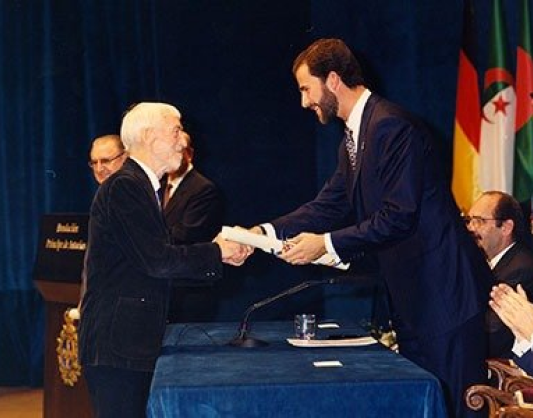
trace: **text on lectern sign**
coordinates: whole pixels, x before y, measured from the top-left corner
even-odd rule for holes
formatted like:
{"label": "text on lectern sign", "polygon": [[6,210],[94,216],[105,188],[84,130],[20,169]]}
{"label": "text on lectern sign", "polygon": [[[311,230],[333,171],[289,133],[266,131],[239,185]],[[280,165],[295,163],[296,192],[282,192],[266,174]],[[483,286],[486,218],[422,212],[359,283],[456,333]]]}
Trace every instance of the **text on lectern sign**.
{"label": "text on lectern sign", "polygon": [[72,282],[79,282],[82,274],[84,255],[87,248],[88,226],[88,214],[66,214],[56,213],[54,214],[47,214],[43,216],[41,224],[40,236],[34,274],[36,280]]}

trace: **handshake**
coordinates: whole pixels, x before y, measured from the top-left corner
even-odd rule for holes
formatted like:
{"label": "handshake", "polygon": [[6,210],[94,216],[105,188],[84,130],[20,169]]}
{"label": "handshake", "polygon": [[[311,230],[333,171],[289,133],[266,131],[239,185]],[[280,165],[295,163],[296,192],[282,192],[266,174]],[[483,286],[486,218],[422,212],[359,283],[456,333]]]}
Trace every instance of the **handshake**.
{"label": "handshake", "polygon": [[[226,227],[223,227],[222,231],[212,240],[218,245],[221,250],[222,262],[235,266],[241,266],[254,251],[254,246],[243,244],[238,242],[226,239],[224,232]],[[254,228],[248,230],[241,228],[244,231],[252,232],[261,234],[261,229],[258,233]]]}
{"label": "handshake", "polygon": [[214,241],[220,246],[222,254],[222,261],[228,264],[238,266],[242,265],[249,256],[253,253],[255,248],[259,248],[264,251],[275,255],[287,262],[294,265],[303,265],[311,263],[333,267],[346,270],[350,265],[342,263],[338,257],[328,253],[327,254],[324,235],[308,233],[302,233],[291,239],[282,241],[272,236],[268,236],[264,235],[264,229],[258,226],[247,229],[239,227],[227,227],[225,226]]}

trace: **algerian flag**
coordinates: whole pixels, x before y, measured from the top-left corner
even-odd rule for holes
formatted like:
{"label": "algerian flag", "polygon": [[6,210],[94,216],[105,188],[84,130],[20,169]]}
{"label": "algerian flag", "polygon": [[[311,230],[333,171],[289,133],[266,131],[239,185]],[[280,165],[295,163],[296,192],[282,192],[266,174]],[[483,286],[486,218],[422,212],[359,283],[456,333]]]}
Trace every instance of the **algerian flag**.
{"label": "algerian flag", "polygon": [[493,0],[493,10],[488,69],[485,74],[481,128],[479,170],[480,168],[480,185],[482,190],[497,190],[513,194],[513,172],[515,129],[516,96],[513,84],[513,78],[509,68],[508,50],[506,44],[506,32],[505,21],[501,4],[501,0]]}

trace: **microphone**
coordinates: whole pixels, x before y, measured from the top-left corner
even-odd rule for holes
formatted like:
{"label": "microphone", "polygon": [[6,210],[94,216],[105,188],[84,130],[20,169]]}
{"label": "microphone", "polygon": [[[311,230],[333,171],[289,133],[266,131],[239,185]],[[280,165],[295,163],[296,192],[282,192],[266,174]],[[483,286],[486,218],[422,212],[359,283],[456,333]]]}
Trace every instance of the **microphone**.
{"label": "microphone", "polygon": [[354,276],[339,276],[339,277],[320,280],[315,280],[307,281],[287,289],[275,295],[257,302],[252,305],[244,311],[243,319],[240,324],[237,336],[228,343],[228,344],[232,346],[249,348],[265,346],[269,344],[265,341],[260,340],[248,336],[249,331],[248,320],[252,312],[279,299],[299,292],[305,289],[319,285],[328,284],[335,284],[354,283]]}

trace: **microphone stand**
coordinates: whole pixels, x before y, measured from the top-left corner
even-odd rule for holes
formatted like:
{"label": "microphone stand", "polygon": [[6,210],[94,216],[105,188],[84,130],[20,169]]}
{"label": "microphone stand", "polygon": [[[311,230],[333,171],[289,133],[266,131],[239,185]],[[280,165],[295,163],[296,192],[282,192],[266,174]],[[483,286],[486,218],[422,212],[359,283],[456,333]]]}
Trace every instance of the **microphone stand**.
{"label": "microphone stand", "polygon": [[253,338],[248,335],[249,331],[248,320],[251,313],[257,309],[269,304],[272,302],[284,297],[297,293],[307,288],[324,284],[337,283],[337,280],[333,279],[327,279],[323,280],[317,280],[307,281],[285,290],[278,294],[255,303],[248,308],[245,312],[239,328],[237,336],[228,343],[228,344],[232,346],[250,348],[266,346],[269,344],[265,341]]}

